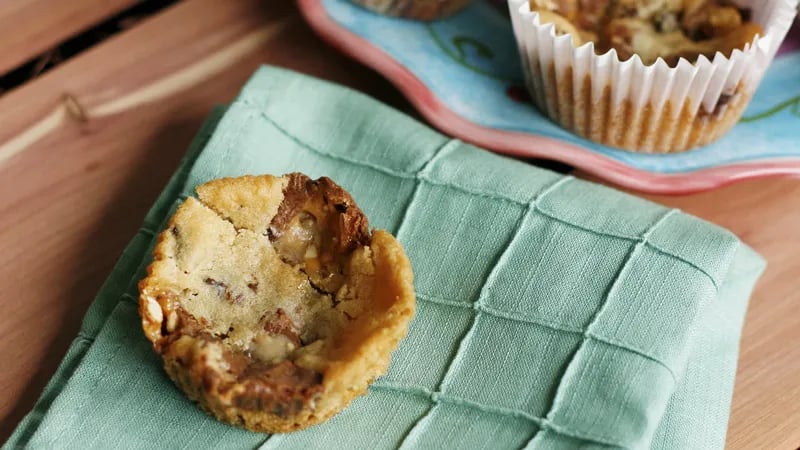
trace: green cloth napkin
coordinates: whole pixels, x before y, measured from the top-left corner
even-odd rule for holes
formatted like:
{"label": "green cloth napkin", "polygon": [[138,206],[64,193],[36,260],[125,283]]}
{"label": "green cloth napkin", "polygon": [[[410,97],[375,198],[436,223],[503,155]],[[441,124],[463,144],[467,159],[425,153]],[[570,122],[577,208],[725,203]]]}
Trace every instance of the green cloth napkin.
{"label": "green cloth napkin", "polygon": [[[703,449],[724,447],[741,328],[750,292],[765,266],[761,258],[729,232],[693,217],[602,187],[501,157],[448,138],[371,99],[347,89],[278,68],[260,68],[228,110],[216,110],[99,293],[65,359],[36,406],[6,444],[6,448],[285,448],[289,449],[474,448],[626,448]],[[201,183],[216,177],[294,171],[330,176],[351,192],[374,226],[392,231],[404,245],[415,270],[418,310],[407,337],[393,356],[389,372],[343,412],[326,423],[298,433],[269,436],[226,426],[202,413],[173,386],[140,329],[136,285],[150,259],[152,241],[173,209]]]}

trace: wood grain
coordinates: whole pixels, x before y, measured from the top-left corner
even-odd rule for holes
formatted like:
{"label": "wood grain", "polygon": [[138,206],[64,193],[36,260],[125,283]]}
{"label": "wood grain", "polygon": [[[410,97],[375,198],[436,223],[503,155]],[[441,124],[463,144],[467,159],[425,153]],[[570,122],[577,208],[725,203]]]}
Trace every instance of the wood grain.
{"label": "wood grain", "polygon": [[[729,449],[797,449],[800,445],[800,314],[797,309],[800,304],[800,212],[800,179],[770,179],[745,182],[703,194],[688,196],[644,196],[649,199],[694,214],[731,230],[766,258],[768,266],[752,297],[744,328],[727,445]],[[600,181],[585,174],[577,174],[583,178]]]}
{"label": "wood grain", "polygon": [[2,48],[0,55],[0,74],[3,74],[51,48],[57,44],[89,27],[94,25],[136,3],[139,0],[19,0],[1,0],[0,5],[0,41]]}
{"label": "wood grain", "polygon": [[[138,226],[212,106],[229,101],[260,62],[281,65],[355,87],[408,112],[410,106],[379,76],[349,61],[319,41],[300,19],[292,2],[187,0],[119,35],[0,99],[0,274],[0,356],[9,362],[0,373],[0,439],[5,439],[21,417],[30,409],[77,331],[88,304]],[[800,180],[765,180],[745,183],[693,197],[649,197],[700,216],[733,230],[768,259],[770,266],[753,299],[746,323],[729,436],[730,449],[795,448],[800,444],[800,383],[800,314],[796,314],[800,260],[794,254],[800,245]]]}

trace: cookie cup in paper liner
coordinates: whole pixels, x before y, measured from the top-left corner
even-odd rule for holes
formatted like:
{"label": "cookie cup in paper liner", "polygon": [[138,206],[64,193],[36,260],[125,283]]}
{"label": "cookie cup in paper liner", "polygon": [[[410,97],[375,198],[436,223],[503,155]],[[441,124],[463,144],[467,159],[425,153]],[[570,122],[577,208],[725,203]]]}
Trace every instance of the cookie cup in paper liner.
{"label": "cookie cup in paper liner", "polygon": [[614,49],[600,55],[596,54],[594,42],[589,42],[576,48],[570,34],[557,35],[554,24],[541,22],[539,13],[531,11],[528,0],[507,0],[528,89],[536,106],[555,122],[581,136],[604,145],[645,153],[666,153],[681,152],[710,143],[721,137],[738,122],[790,27],[796,14],[797,0],[737,0],[736,5],[751,10],[750,20],[761,26],[763,33],[741,49],[733,50],[729,57],[718,51],[711,60],[702,54],[694,64],[683,58],[672,68],[661,57],[653,65],[645,65],[637,54],[623,62]]}

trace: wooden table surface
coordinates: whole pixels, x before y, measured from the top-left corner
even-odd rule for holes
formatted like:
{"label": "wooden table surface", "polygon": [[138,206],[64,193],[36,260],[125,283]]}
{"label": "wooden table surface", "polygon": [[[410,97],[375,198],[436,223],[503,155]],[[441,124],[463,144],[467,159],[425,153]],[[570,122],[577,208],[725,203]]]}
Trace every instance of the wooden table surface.
{"label": "wooden table surface", "polygon": [[[412,110],[399,93],[378,75],[338,54],[319,40],[303,22],[293,2],[260,0],[184,0],[73,58],[44,75],[0,96],[0,358],[6,361],[0,375],[0,442],[4,441],[35,401],[66,351],[90,302],[180,159],[211,107],[231,100],[248,76],[262,63],[280,65],[354,87],[407,112]],[[680,197],[646,196],[729,228],[766,257],[770,265],[752,299],[744,331],[728,439],[729,449],[795,449],[800,441],[800,179],[771,179],[745,182],[705,194]],[[74,23],[75,11],[53,6],[68,3],[57,0],[4,0],[0,5],[0,73],[86,25]],[[99,20],[134,2],[130,0],[100,1],[76,0],[83,21]]]}

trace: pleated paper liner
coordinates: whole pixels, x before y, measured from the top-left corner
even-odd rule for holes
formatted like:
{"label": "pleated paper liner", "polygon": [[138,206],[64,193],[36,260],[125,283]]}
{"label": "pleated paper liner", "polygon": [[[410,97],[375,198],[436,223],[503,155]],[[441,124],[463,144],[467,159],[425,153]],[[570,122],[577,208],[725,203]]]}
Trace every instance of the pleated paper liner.
{"label": "pleated paper liner", "polygon": [[740,0],[739,5],[751,11],[753,21],[762,27],[764,34],[742,49],[734,50],[729,58],[718,51],[711,60],[703,55],[693,64],[682,58],[675,67],[670,67],[661,58],[653,65],[645,65],[638,55],[622,62],[614,49],[599,56],[591,42],[576,48],[570,35],[556,35],[554,24],[541,23],[539,13],[531,11],[528,0],[507,0],[527,86],[536,105],[542,112],[565,128],[583,137],[608,146],[649,153],[667,153],[684,151],[713,142],[722,136],[739,121],[796,16],[796,0]]}

